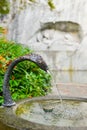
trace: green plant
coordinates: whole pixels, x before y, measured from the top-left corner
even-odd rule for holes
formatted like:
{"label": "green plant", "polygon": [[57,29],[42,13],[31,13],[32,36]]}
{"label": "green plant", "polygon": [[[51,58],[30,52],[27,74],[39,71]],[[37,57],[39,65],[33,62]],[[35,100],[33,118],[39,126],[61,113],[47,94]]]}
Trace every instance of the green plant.
{"label": "green plant", "polygon": [[50,8],[51,9],[55,9],[55,4],[54,6],[53,0],[48,0],[48,4]]}
{"label": "green plant", "polygon": [[0,14],[8,14],[10,9],[9,10],[10,6],[9,8],[9,4],[8,0],[0,0]]}
{"label": "green plant", "polygon": [[[16,100],[27,97],[32,97],[46,95],[51,89],[51,83],[50,85],[51,76],[39,68],[38,66],[31,62],[27,61],[23,61],[16,66],[15,67],[10,78],[10,87],[13,99]],[[0,38],[0,103],[2,103],[3,99],[2,94],[2,90],[4,75],[8,66],[12,60],[13,60],[18,57],[23,55],[31,53],[32,51],[26,47],[23,46],[7,40],[4,38]]]}
{"label": "green plant", "polygon": [[35,2],[37,0],[28,0],[31,2]]}

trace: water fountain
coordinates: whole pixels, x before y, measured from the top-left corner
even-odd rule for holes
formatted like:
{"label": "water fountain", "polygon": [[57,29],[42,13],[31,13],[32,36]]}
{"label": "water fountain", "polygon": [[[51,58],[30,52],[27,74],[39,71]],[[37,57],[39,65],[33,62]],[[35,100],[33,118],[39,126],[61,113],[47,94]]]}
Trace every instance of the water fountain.
{"label": "water fountain", "polygon": [[41,69],[47,72],[48,68],[48,67],[42,58],[42,57],[36,54],[29,54],[31,55],[27,55],[20,57],[12,62],[9,66],[6,73],[4,77],[3,91],[4,101],[3,106],[1,106],[0,111],[0,129],[3,130],[49,130],[47,129],[54,130],[73,130],[76,126],[76,130],[86,130],[87,124],[87,98],[67,97],[62,96],[62,103],[61,105],[61,101],[58,95],[56,96],[50,96],[40,97],[28,99],[20,100],[20,101],[16,103],[12,100],[11,95],[9,88],[9,82],[11,73],[13,69],[18,63],[23,61],[26,60],[31,61],[38,65]]}

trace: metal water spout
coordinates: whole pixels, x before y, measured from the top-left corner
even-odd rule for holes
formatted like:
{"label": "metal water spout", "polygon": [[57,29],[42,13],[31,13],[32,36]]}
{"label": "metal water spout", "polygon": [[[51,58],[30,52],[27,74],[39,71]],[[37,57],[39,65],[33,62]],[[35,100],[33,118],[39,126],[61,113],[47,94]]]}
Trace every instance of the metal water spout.
{"label": "metal water spout", "polygon": [[47,64],[45,62],[41,56],[36,54],[30,54],[28,55],[22,56],[17,59],[16,58],[13,62],[9,63],[11,64],[9,65],[4,77],[3,89],[3,93],[4,101],[3,106],[9,107],[15,105],[16,103],[12,100],[11,93],[9,87],[9,82],[12,71],[15,66],[20,62],[27,60],[33,62],[38,65],[41,69],[47,72],[48,68]]}

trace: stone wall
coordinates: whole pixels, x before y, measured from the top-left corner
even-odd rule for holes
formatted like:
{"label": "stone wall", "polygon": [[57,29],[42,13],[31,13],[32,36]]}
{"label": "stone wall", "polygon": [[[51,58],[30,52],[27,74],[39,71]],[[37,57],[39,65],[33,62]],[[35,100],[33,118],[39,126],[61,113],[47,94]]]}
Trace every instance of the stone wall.
{"label": "stone wall", "polygon": [[[50,68],[56,70],[87,70],[87,50],[86,52],[87,46],[87,1],[85,0],[53,0],[55,6],[54,10],[50,9],[50,8],[47,3],[47,0],[36,0],[36,2],[30,2],[27,0],[23,0],[19,1],[15,0],[15,1],[10,0],[11,6],[11,10],[9,15],[5,17],[2,21],[0,21],[2,24],[5,19],[7,20],[7,25],[5,21],[5,27],[6,25],[8,29],[8,33],[7,35],[8,39],[16,41],[16,42],[24,44],[28,46],[35,51],[43,56]],[[8,20],[5,18],[8,17]]]}

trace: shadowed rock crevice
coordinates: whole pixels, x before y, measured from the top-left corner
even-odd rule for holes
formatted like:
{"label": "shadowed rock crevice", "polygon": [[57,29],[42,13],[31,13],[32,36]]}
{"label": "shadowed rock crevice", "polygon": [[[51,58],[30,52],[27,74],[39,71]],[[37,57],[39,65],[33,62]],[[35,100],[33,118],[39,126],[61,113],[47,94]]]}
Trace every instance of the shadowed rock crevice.
{"label": "shadowed rock crevice", "polygon": [[[83,36],[82,35],[82,30],[79,24],[77,23],[76,23],[69,21],[61,21],[59,22],[50,22],[42,24],[41,25],[41,29],[40,29],[36,32],[35,33],[29,41],[30,41],[30,44],[29,45],[36,50],[38,50],[38,46],[41,46],[39,47],[46,49],[44,50],[48,49],[55,50],[58,50],[56,51],[61,50],[61,46],[64,51],[64,49],[67,50],[67,49],[69,50],[71,46],[71,50],[73,47],[73,46],[77,46],[75,47],[79,46],[79,44],[81,41]],[[65,49],[64,45],[65,47],[66,45],[66,49]],[[35,49],[34,47],[35,45]]]}
{"label": "shadowed rock crevice", "polygon": [[52,23],[54,22],[49,22],[44,24],[41,26],[41,30],[40,31],[42,32],[46,30],[52,30],[53,29],[57,31],[69,33],[73,33],[77,34],[78,39],[81,41],[82,39],[82,30],[79,24],[77,23],[76,23],[69,21],[59,21],[61,22],[56,22]]}

